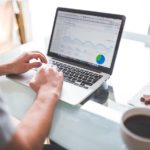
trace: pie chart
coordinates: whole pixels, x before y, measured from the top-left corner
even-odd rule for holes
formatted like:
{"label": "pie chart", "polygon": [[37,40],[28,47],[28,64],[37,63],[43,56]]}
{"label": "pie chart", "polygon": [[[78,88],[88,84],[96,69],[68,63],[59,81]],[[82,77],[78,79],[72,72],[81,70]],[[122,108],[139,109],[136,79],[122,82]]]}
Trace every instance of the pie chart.
{"label": "pie chart", "polygon": [[98,56],[97,54],[96,60],[97,64],[103,64],[105,62],[105,58],[104,55],[99,54]]}

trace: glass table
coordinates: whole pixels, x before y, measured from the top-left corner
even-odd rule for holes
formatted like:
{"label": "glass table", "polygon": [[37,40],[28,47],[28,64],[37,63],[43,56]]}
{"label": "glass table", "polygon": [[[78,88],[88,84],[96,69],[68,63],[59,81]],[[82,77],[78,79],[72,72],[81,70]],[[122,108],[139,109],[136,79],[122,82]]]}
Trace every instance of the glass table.
{"label": "glass table", "polygon": [[[74,106],[68,104],[61,101],[60,100],[55,111],[52,129],[49,136],[55,142],[64,147],[68,149],[75,150],[92,150],[90,149],[97,150],[127,150],[121,138],[120,131],[120,122],[122,114],[128,109],[133,108],[127,103],[137,91],[147,82],[147,78],[141,79],[138,83],[134,82],[134,78],[128,79],[128,83],[126,80],[126,75],[121,77],[122,72],[122,68],[120,68],[120,64],[116,62],[117,64],[114,69],[112,77],[92,95],[88,97],[85,101],[78,105]],[[3,92],[3,96],[10,110],[11,114],[19,119],[21,119],[25,113],[34,101],[36,95],[31,89],[8,79],[4,76],[0,78],[0,87]],[[39,40],[41,41],[31,42],[21,46],[9,52],[0,55],[0,63],[4,63],[13,59],[19,55],[25,50],[30,50],[34,49],[39,50],[45,53],[47,48],[47,41],[45,44],[45,40]],[[127,40],[123,40],[121,44],[120,49],[127,49],[136,48],[137,46],[145,49],[141,43],[131,43]],[[149,60],[149,57],[144,58]],[[143,66],[142,70],[143,69],[147,70]],[[117,56],[119,57],[121,53]],[[128,47],[125,46],[128,45]]]}
{"label": "glass table", "polygon": [[[104,150],[110,150],[108,149],[115,150],[117,149],[122,150],[126,150],[125,146],[121,138],[120,132],[120,128],[119,123],[116,123],[116,122],[106,118],[106,117],[89,112],[89,111],[81,107],[85,105],[81,105],[73,106],[61,101],[59,101],[54,114],[54,117],[51,131],[49,135],[52,140],[56,143],[68,149],[75,150],[85,150],[83,149],[90,150],[92,149],[97,150],[101,149]],[[16,118],[21,119],[25,113],[30,107],[34,101],[36,95],[35,94],[31,89],[15,82],[10,80],[5,77],[0,77],[0,86],[2,90],[2,96],[5,100],[5,101],[9,108],[11,114],[16,117]]]}

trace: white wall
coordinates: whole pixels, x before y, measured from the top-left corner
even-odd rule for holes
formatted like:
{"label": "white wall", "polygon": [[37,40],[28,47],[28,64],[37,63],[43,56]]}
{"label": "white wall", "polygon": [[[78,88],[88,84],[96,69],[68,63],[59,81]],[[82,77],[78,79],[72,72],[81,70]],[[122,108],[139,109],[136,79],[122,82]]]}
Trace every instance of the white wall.
{"label": "white wall", "polygon": [[49,36],[50,35],[53,21],[56,8],[60,6],[63,7],[70,7],[80,9],[84,9],[98,11],[113,13],[117,13],[122,14],[127,16],[126,24],[125,27],[125,31],[135,32],[140,33],[146,34],[148,30],[148,26],[150,23],[150,15],[149,11],[150,1],[148,0],[29,0],[29,4],[31,12],[33,36],[34,39],[42,37]]}

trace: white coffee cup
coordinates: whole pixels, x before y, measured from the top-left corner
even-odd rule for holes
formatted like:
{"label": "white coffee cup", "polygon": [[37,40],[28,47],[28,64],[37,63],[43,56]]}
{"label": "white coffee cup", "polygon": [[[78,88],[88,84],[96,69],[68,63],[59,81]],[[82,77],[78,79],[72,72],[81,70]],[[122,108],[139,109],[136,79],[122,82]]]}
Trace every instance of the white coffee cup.
{"label": "white coffee cup", "polygon": [[[129,150],[150,150],[150,138],[148,138],[141,136],[137,134],[136,134],[130,130],[129,130],[125,124],[125,121],[129,118],[133,116],[142,115],[150,116],[150,109],[146,108],[134,108],[129,110],[128,110],[123,114],[121,122],[121,134],[124,142]],[[149,128],[150,130],[150,127]]]}

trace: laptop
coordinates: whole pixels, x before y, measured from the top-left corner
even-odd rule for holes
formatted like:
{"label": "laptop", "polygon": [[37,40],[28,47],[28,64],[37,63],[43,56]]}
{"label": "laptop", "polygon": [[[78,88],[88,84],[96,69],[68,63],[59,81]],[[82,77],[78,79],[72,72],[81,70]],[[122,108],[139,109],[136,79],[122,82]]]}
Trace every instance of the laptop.
{"label": "laptop", "polygon": [[[73,105],[77,105],[86,99],[90,95],[95,91],[106,81],[107,81],[112,74],[120,41],[125,21],[125,16],[122,15],[105,13],[74,9],[66,8],[61,8],[57,8],[52,31],[47,54],[49,61],[49,65],[56,65],[64,74],[64,82],[62,92],[60,98],[63,101]],[[20,75],[14,76],[12,75],[8,77],[24,84],[28,85],[27,81],[31,78],[36,71],[32,70]]]}

